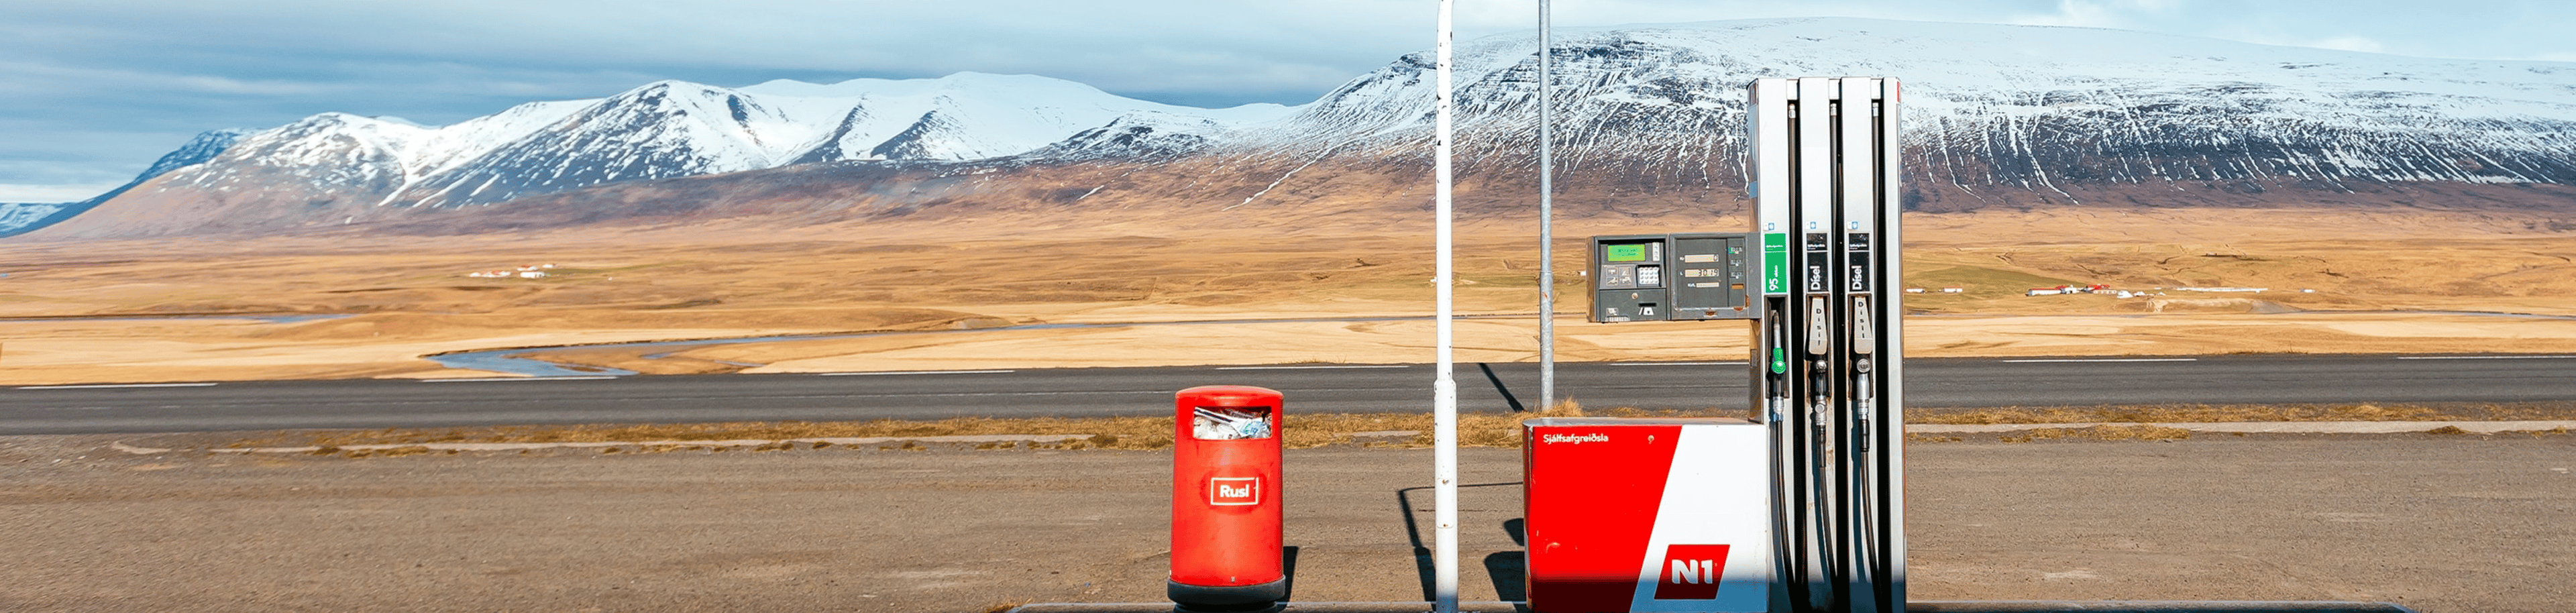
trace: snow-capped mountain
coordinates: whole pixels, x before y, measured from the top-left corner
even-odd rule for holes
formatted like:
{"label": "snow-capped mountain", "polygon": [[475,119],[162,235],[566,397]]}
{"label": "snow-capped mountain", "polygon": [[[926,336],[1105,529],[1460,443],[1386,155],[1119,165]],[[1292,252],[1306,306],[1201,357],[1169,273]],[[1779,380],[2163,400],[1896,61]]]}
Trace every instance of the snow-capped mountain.
{"label": "snow-capped mountain", "polygon": [[203,163],[214,158],[250,131],[241,129],[219,129],[200,133],[182,146],[163,156],[134,179],[116,189],[84,201],[64,203],[0,203],[0,238],[26,233],[77,215],[120,195],[138,184],[176,169]]}
{"label": "snow-capped mountain", "polygon": [[[2576,183],[2576,63],[2430,59],[2245,43],[2117,30],[1818,18],[1757,20],[1559,30],[1553,58],[1560,149],[1572,165],[1611,165],[1688,182],[1741,184],[1744,84],[1764,76],[1886,75],[1902,78],[1907,165],[1916,183],[1970,195],[2025,191],[2059,202],[2083,200],[2071,191],[2149,184],[2190,189],[2208,182],[2253,189],[2284,185],[2338,192],[2394,182]],[[1416,155],[1428,140],[1434,68],[1428,53],[1416,53],[1348,83],[1259,135],[1257,149]],[[1464,44],[1455,58],[1461,146],[1468,150],[1520,148],[1534,138],[1537,47],[1532,35],[1509,35]]]}
{"label": "snow-capped mountain", "polygon": [[[2106,29],[1833,19],[1754,20],[1558,30],[1553,50],[1560,187],[1626,195],[1588,206],[1741,206],[1745,83],[1763,76],[1881,75],[1902,78],[1908,205],[1921,209],[2082,204],[2144,206],[2340,201],[2415,202],[2411,189],[2538,207],[2576,204],[2576,115],[2576,63],[2431,59],[2243,43]],[[810,210],[827,219],[955,201],[971,188],[988,207],[1017,192],[1052,206],[1199,206],[1222,212],[1251,203],[1413,206],[1413,194],[1328,186],[1412,184],[1428,165],[1435,68],[1427,51],[1402,57],[1304,105],[1198,109],[1131,100],[1058,79],[966,73],[922,81],[857,80],[828,85],[782,81],[732,89],[665,80],[606,99],[532,103],[442,128],[332,113],[243,137],[217,157],[165,173],[66,225],[62,238],[260,230],[410,218],[414,212],[503,203],[475,215],[580,202],[585,211],[528,213],[564,224],[623,219],[685,192],[693,215],[722,215],[721,193],[759,192],[757,211]],[[1533,178],[1538,46],[1532,33],[1472,40],[1459,48],[1455,75],[1462,182],[1526,183]],[[633,181],[740,173],[671,190]],[[1108,168],[1113,181],[1069,178],[1076,168]],[[627,190],[611,197],[533,197],[577,191]],[[1386,176],[1377,182],[1335,182],[1347,172]],[[940,188],[877,189],[890,181]],[[945,178],[973,175],[973,187]]]}
{"label": "snow-capped mountain", "polygon": [[770,168],[789,164],[860,160],[954,161],[1002,156],[1032,150],[1127,116],[1256,119],[1284,113],[1284,106],[1258,105],[1219,110],[1179,107],[1119,97],[1077,83],[1035,76],[961,73],[938,79],[906,80],[861,79],[826,85],[781,80],[735,89],[675,81],[652,83],[607,99],[527,103],[497,114],[442,127],[420,126],[401,121],[328,113],[245,137],[231,155],[169,177],[160,188],[218,189],[251,176],[302,179],[300,187],[333,206],[445,207],[490,203],[626,180],[665,178]]}
{"label": "snow-capped mountain", "polygon": [[62,216],[75,203],[0,203],[0,237],[12,236],[39,228]]}
{"label": "snow-capped mountain", "polygon": [[1122,116],[1106,125],[1084,131],[1026,154],[1029,159],[1057,162],[1080,160],[1105,160],[1148,161],[1168,159],[1204,150],[1211,145],[1238,136],[1236,128],[1242,123],[1201,116],[1146,112]]}

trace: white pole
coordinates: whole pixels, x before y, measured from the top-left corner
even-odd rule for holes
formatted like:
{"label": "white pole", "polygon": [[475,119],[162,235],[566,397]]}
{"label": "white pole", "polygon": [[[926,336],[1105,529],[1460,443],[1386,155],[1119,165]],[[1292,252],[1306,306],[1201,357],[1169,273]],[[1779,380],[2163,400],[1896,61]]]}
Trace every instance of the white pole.
{"label": "white pole", "polygon": [[1538,120],[1540,261],[1539,266],[1540,318],[1539,336],[1541,373],[1539,409],[1544,410],[1555,403],[1555,331],[1554,318],[1556,295],[1553,285],[1552,211],[1552,47],[1549,0],[1539,0]]}
{"label": "white pole", "polygon": [[1435,240],[1436,244],[1435,283],[1437,365],[1434,385],[1435,421],[1435,612],[1454,613],[1458,610],[1457,391],[1453,375],[1452,278],[1452,116],[1454,107],[1452,84],[1452,30],[1454,0],[1441,0],[1439,6],[1436,68],[1435,157]]}

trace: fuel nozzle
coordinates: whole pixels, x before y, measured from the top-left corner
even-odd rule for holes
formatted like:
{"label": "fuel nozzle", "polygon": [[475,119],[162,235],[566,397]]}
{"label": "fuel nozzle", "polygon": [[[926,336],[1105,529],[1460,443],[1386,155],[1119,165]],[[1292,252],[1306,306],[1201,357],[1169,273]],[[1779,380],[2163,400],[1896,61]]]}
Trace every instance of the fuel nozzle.
{"label": "fuel nozzle", "polygon": [[1856,407],[1854,418],[1856,446],[1856,452],[1868,453],[1871,438],[1872,418],[1875,412],[1873,400],[1874,388],[1872,371],[1874,364],[1869,357],[1864,356],[1856,359],[1853,366],[1854,370],[1851,383]]}
{"label": "fuel nozzle", "polygon": [[1821,357],[1831,352],[1832,334],[1828,317],[1828,302],[1824,296],[1810,296],[1808,303],[1808,326],[1806,352],[1811,355]]}
{"label": "fuel nozzle", "polygon": [[1831,395],[1831,386],[1828,380],[1829,364],[1826,360],[1816,359],[1809,362],[1810,417],[1813,422],[1821,424],[1830,415]]}

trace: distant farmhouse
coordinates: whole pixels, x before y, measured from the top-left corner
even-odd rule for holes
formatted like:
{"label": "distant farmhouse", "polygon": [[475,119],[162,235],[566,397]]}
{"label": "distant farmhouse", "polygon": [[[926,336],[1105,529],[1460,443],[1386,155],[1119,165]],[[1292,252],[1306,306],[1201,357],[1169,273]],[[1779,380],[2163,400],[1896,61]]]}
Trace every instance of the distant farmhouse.
{"label": "distant farmhouse", "polygon": [[507,278],[514,277],[530,279],[546,278],[550,275],[544,270],[556,268],[556,264],[549,263],[537,265],[521,266],[513,270],[494,270],[470,272],[465,276],[479,278]]}

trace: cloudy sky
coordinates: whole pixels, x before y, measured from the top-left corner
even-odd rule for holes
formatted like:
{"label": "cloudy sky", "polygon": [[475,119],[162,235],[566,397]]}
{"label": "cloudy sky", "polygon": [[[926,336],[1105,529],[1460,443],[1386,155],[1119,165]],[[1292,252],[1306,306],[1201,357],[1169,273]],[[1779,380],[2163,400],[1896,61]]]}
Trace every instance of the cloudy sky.
{"label": "cloudy sky", "polygon": [[[450,123],[532,100],[604,97],[661,78],[737,87],[778,78],[831,82],[847,79],[934,77],[958,71],[1037,74],[1085,82],[1114,93],[1175,104],[1221,106],[1253,102],[1303,103],[1404,53],[1431,48],[1437,3],[1432,0],[703,0],[445,0],[430,2],[279,0],[0,0],[0,174],[0,203],[81,200],[118,185],[197,132],[220,128],[269,128],[324,111],[400,117],[431,125]],[[2265,43],[2450,58],[2576,61],[2576,41],[2559,30],[2576,19],[2576,2],[2462,0],[1552,0],[1556,24],[1569,27],[1801,16],[1828,16],[2121,28]],[[1458,0],[1461,39],[1535,27],[1536,0]]]}

